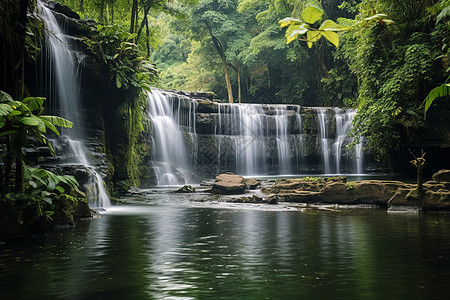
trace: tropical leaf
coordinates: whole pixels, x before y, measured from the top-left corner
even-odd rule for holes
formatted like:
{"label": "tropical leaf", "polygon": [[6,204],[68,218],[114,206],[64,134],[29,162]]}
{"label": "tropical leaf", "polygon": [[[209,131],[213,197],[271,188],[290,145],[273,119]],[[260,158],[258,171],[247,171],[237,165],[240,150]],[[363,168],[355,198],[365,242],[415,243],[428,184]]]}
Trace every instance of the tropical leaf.
{"label": "tropical leaf", "polygon": [[302,24],[303,22],[301,20],[293,18],[288,18],[290,17],[283,19],[278,22],[279,23],[281,28],[292,25],[293,24]]}
{"label": "tropical leaf", "polygon": [[366,21],[379,20],[384,18],[382,17],[387,17],[387,15],[382,13],[378,14],[376,14],[369,17],[363,19]]}
{"label": "tropical leaf", "polygon": [[14,109],[11,105],[4,103],[0,103],[0,116],[5,116],[10,114]]}
{"label": "tropical leaf", "polygon": [[73,124],[74,123],[66,119],[56,116],[43,115],[39,117],[43,120],[45,120],[51,123],[55,126],[57,126],[67,128],[72,128]]}
{"label": "tropical leaf", "polygon": [[40,109],[42,106],[45,100],[45,98],[41,97],[27,97],[22,100],[23,104],[24,102],[30,110],[30,111],[34,111]]}
{"label": "tropical leaf", "polygon": [[42,132],[46,132],[46,127],[43,121],[39,117],[35,116],[32,116],[28,117],[23,117],[18,120],[23,124],[28,126],[32,126],[37,127],[38,130]]}
{"label": "tropical leaf", "polygon": [[318,21],[322,18],[323,12],[324,11],[320,8],[316,6],[307,6],[303,11],[301,15],[302,19],[306,22],[310,24],[312,24]]}
{"label": "tropical leaf", "polygon": [[313,44],[313,43],[318,41],[322,35],[322,32],[318,31],[314,31],[308,30],[307,35],[307,44],[309,48],[311,48]]}
{"label": "tropical leaf", "polygon": [[57,129],[52,123],[41,117],[41,119],[44,123],[46,127],[53,131],[53,132],[59,136],[59,131]]}
{"label": "tropical leaf", "polygon": [[323,33],[322,31],[322,35],[336,47],[340,46],[339,45],[339,37],[337,33],[332,31],[324,31]]}
{"label": "tropical leaf", "polygon": [[9,102],[14,102],[13,98],[7,93],[3,91],[0,90],[0,102],[6,102],[11,101]]}
{"label": "tropical leaf", "polygon": [[425,105],[424,112],[424,116],[426,119],[426,114],[429,108],[432,104],[435,99],[438,98],[450,95],[450,85],[449,83],[445,83],[431,90],[425,99],[423,103],[423,105]]}
{"label": "tropical leaf", "polygon": [[300,25],[290,25],[286,31],[286,43],[288,44],[294,40],[297,39],[298,35],[302,35],[306,33],[308,31],[309,25],[304,23]]}

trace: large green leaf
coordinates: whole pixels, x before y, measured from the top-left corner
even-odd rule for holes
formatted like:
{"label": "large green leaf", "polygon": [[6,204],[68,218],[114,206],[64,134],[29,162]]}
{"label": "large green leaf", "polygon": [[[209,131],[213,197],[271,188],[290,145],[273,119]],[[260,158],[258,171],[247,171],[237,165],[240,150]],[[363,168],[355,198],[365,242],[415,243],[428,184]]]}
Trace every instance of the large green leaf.
{"label": "large green leaf", "polygon": [[7,93],[3,91],[0,90],[0,102],[5,102],[12,101],[10,102],[14,101],[12,97]]}
{"label": "large green leaf", "polygon": [[55,126],[50,122],[45,119],[41,118],[41,119],[44,123],[46,127],[53,131],[53,132],[59,136],[59,132]]}
{"label": "large green leaf", "polygon": [[283,19],[278,22],[279,23],[281,28],[295,24],[302,24],[303,22],[301,20],[293,18],[288,18],[290,17]]}
{"label": "large green leaf", "polygon": [[24,117],[20,118],[20,122],[25,125],[30,126],[36,127],[39,131],[44,132],[46,132],[46,127],[44,122],[39,117],[35,116],[31,116],[27,117]]}
{"label": "large green leaf", "polygon": [[66,119],[59,117],[55,116],[41,115],[40,118],[47,121],[51,123],[55,126],[58,126],[66,128],[72,128],[73,124],[74,123]]}
{"label": "large green leaf", "polygon": [[308,31],[309,25],[305,23],[304,23],[300,25],[298,24],[294,25],[290,25],[286,31],[286,43],[288,44],[294,40],[297,39],[298,35],[302,35],[306,33]]}
{"label": "large green leaf", "polygon": [[10,114],[14,109],[11,105],[4,103],[0,103],[0,116],[5,116]]}
{"label": "large green leaf", "polygon": [[322,34],[322,32],[320,31],[314,31],[308,30],[307,35],[307,44],[310,49],[315,41],[316,42],[321,38]]}
{"label": "large green leaf", "polygon": [[45,98],[39,97],[27,97],[22,100],[23,104],[24,102],[30,110],[30,111],[34,111],[40,109],[42,106],[45,100]]}
{"label": "large green leaf", "polygon": [[323,12],[324,11],[320,8],[316,6],[307,6],[303,11],[301,15],[302,19],[306,22],[310,24],[312,24],[318,21],[322,18]]}
{"label": "large green leaf", "polygon": [[424,102],[425,107],[424,111],[424,115],[426,118],[426,115],[427,111],[432,104],[435,99],[441,97],[450,95],[450,85],[449,83],[445,83],[431,90],[425,99]]}

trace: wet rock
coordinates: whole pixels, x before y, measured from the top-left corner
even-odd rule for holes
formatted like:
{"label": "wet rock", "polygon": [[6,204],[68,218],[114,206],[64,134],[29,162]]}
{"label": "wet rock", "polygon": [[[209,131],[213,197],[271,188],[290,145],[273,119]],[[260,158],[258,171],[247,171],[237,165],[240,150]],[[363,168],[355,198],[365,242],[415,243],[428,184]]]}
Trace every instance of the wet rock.
{"label": "wet rock", "polygon": [[49,1],[46,4],[46,6],[55,11],[63,14],[68,17],[78,19],[80,19],[80,16],[75,12],[66,6],[57,2]]}
{"label": "wet rock", "polygon": [[260,185],[261,182],[259,180],[248,178],[244,178],[244,181],[246,185],[249,189],[257,189]]}
{"label": "wet rock", "polygon": [[217,176],[212,188],[212,192],[216,194],[240,194],[245,193],[247,187],[244,180],[242,176],[231,173],[223,174]]}
{"label": "wet rock", "polygon": [[318,192],[325,186],[326,182],[324,178],[309,177],[305,177],[306,178],[283,179],[279,181],[270,188],[270,193],[290,193],[295,190],[308,191]]}
{"label": "wet rock", "polygon": [[412,188],[412,185],[406,184],[402,182],[398,181],[369,180],[364,180],[366,181],[355,182],[355,184],[350,186],[349,191],[351,191],[353,195],[353,199],[359,203],[372,204],[377,204],[386,205],[399,188]]}
{"label": "wet rock", "polygon": [[278,196],[276,195],[270,195],[265,199],[265,203],[268,204],[278,204]]}
{"label": "wet rock", "polygon": [[298,203],[315,203],[320,202],[321,198],[321,193],[319,192],[307,191],[303,191],[297,190],[297,191],[290,193],[286,193],[280,194],[278,198],[281,200],[279,201]]}
{"label": "wet rock", "polygon": [[394,195],[388,202],[388,211],[401,211],[411,209],[421,210],[428,211],[450,211],[450,190],[446,189],[432,190],[426,190],[420,195],[415,188],[399,188]]}
{"label": "wet rock", "polygon": [[436,172],[432,177],[433,181],[442,182],[450,182],[450,170],[446,169]]}
{"label": "wet rock", "polygon": [[190,185],[184,185],[184,186],[180,188],[175,192],[180,193],[195,193],[195,188],[194,188]]}
{"label": "wet rock", "polygon": [[236,199],[232,202],[239,203],[251,203],[255,204],[260,203],[265,203],[265,201],[260,197],[256,195],[252,195],[251,197],[240,197]]}

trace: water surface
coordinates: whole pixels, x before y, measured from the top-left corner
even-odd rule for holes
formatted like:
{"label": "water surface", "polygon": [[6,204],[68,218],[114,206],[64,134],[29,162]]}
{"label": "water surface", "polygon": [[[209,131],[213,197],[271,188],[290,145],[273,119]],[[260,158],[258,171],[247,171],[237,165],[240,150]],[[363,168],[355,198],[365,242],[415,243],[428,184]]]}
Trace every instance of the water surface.
{"label": "water surface", "polygon": [[450,283],[450,216],[446,214],[390,214],[380,209],[324,208],[302,209],[281,205],[251,205],[202,202],[192,202],[193,198],[202,200],[202,196],[154,193],[124,198],[130,205],[115,206],[103,213],[101,218],[82,222],[72,229],[56,230],[40,236],[6,242],[0,245],[0,299],[441,299],[446,297]]}

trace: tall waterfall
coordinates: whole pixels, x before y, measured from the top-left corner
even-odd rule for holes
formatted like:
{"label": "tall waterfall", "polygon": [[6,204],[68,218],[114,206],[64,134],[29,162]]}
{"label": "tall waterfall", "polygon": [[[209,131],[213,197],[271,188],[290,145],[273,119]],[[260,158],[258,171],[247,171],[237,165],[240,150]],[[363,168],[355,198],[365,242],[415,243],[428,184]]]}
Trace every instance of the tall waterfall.
{"label": "tall waterfall", "polygon": [[[178,102],[174,101],[157,90],[153,90],[152,93],[148,93],[149,116],[152,122],[152,136],[151,134],[153,148],[152,159],[153,167],[158,185],[162,186],[188,184],[194,182],[192,170],[195,162],[196,144],[197,141],[195,133],[195,103],[191,101],[188,105],[188,109],[181,109],[181,100],[177,98]],[[186,143],[186,138],[181,128],[185,124],[188,140],[192,146],[193,150],[193,155],[189,156],[187,152]]]}
{"label": "tall waterfall", "polygon": [[278,175],[338,174],[360,174],[364,173],[362,143],[358,144],[355,151],[346,147],[352,140],[348,136],[356,111],[350,109],[328,108],[310,108],[292,105],[240,104],[218,103],[202,100],[194,100],[171,92],[154,90],[149,96],[149,107],[152,123],[153,165],[158,185],[177,185],[196,181],[200,178],[206,178],[228,171],[247,176]]}
{"label": "tall waterfall", "polygon": [[[76,164],[84,166],[91,174],[90,182],[86,187],[88,200],[91,207],[100,208],[104,208],[111,205],[102,178],[90,161],[88,151],[80,138],[79,130],[81,121],[79,109],[80,105],[80,84],[79,80],[80,64],[76,59],[76,53],[70,46],[70,41],[64,33],[61,27],[58,23],[52,11],[45,6],[41,1],[38,1],[38,6],[39,12],[45,23],[47,29],[46,34],[46,40],[49,47],[49,69],[51,84],[48,98],[52,99],[58,114],[63,117],[74,122],[74,129],[62,131],[62,137],[53,142],[57,144],[54,148],[68,148],[68,153],[63,154],[72,157],[72,161],[68,161],[69,164]],[[69,147],[60,146],[62,143]]]}

